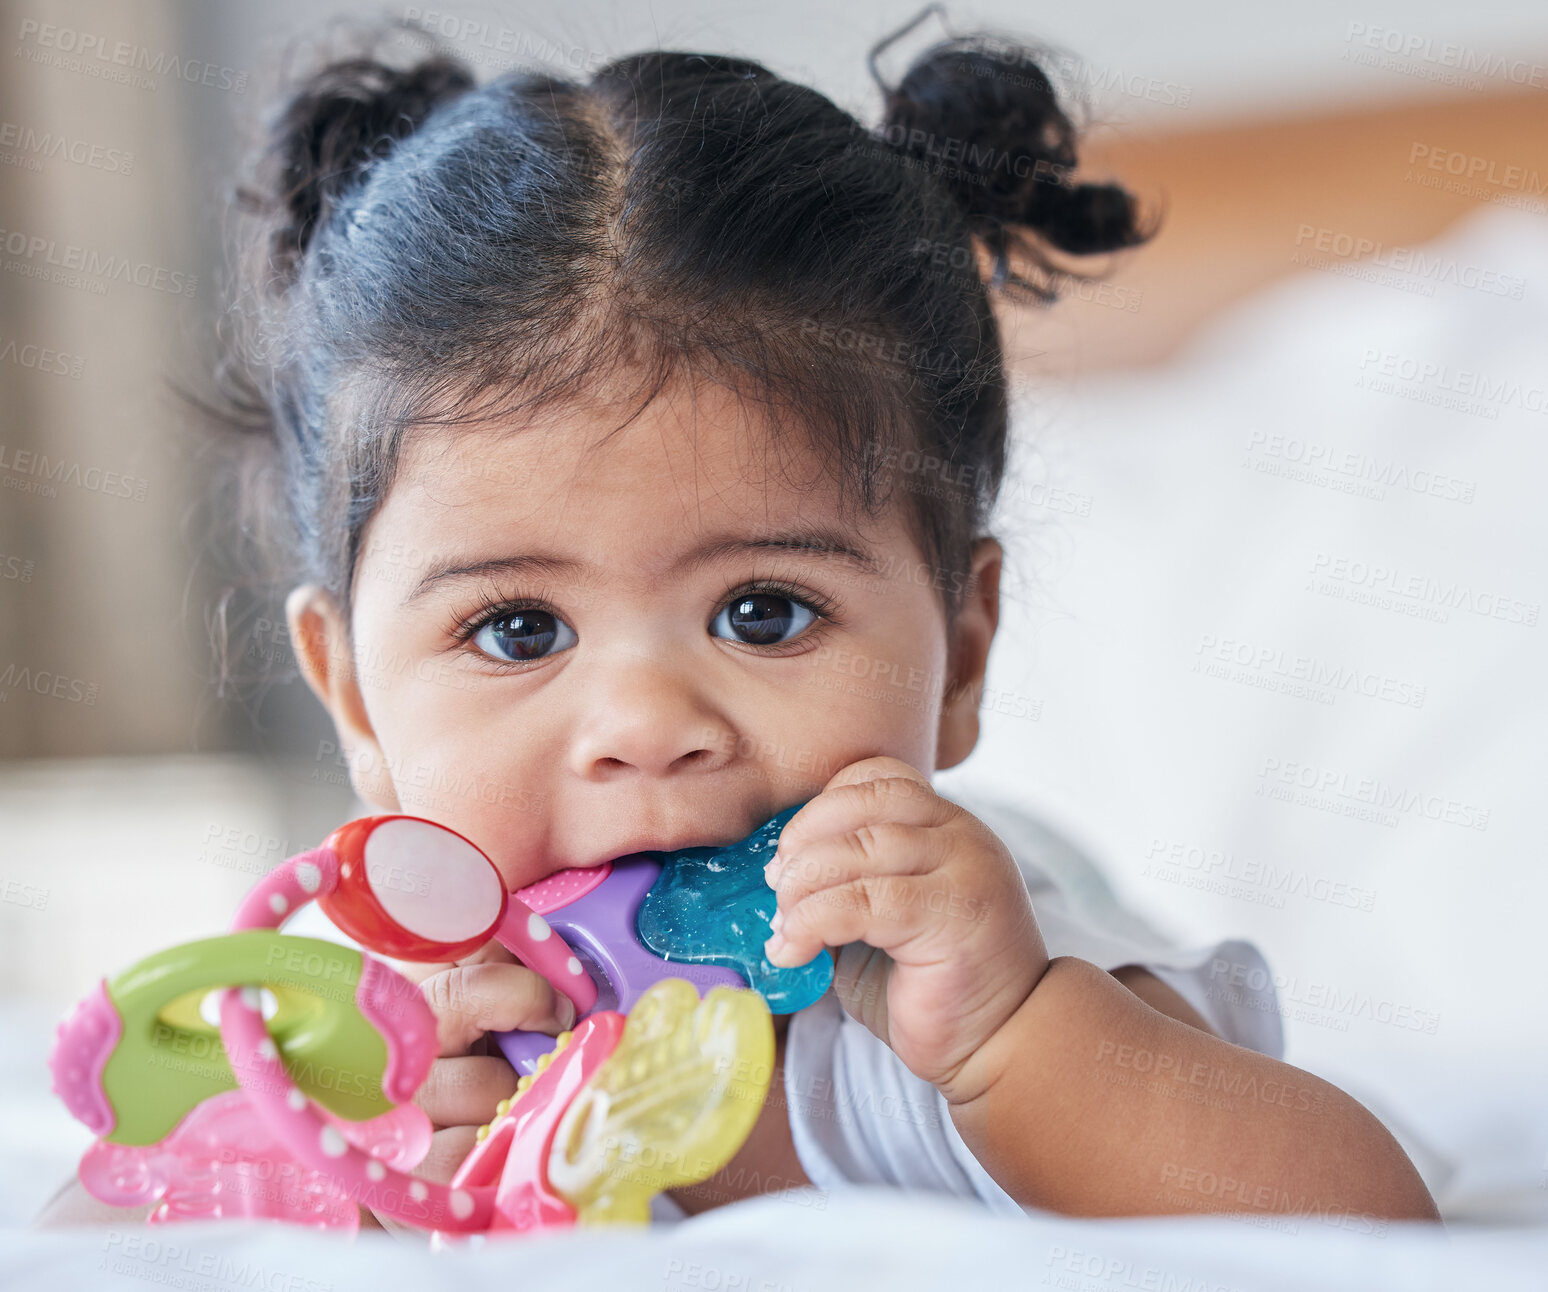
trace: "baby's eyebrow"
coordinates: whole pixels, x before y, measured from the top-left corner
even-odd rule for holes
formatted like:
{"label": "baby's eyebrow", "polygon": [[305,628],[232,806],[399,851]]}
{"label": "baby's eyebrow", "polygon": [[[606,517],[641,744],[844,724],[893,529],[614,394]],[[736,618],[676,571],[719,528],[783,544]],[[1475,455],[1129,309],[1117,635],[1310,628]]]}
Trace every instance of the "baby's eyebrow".
{"label": "baby's eyebrow", "polygon": [[824,527],[759,536],[728,536],[709,539],[680,558],[669,572],[682,573],[751,550],[791,551],[835,560],[854,566],[866,574],[877,575],[883,570],[880,560],[866,548],[839,531]]}
{"label": "baby's eyebrow", "polygon": [[[839,531],[821,528],[753,536],[721,536],[708,539],[676,560],[668,574],[682,574],[747,551],[787,551],[839,561],[872,576],[880,574],[883,565],[874,554]],[[590,568],[586,561],[546,554],[523,554],[465,562],[460,558],[443,558],[432,563],[401,605],[406,606],[440,584],[484,577],[496,573],[536,576],[580,575]]]}

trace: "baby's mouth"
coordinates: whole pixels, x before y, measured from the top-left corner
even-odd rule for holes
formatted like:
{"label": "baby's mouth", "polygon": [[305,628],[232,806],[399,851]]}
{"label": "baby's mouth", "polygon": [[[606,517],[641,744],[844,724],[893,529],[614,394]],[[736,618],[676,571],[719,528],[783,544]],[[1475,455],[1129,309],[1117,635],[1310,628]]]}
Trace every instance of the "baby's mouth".
{"label": "baby's mouth", "polygon": [[521,900],[539,914],[578,899],[599,886],[617,864],[643,859],[661,862],[673,854],[732,846],[734,842],[715,842],[713,836],[707,840],[701,836],[692,843],[663,847],[637,846],[600,861],[561,869],[512,892],[512,896]]}
{"label": "baby's mouth", "polygon": [[725,842],[712,842],[701,837],[695,843],[679,843],[671,848],[636,848],[608,859],[582,866],[567,866],[512,892],[540,915],[577,901],[598,886],[613,872],[613,865],[647,859],[663,863],[675,854],[687,854],[735,847],[750,840],[769,823],[764,822],[748,836]]}
{"label": "baby's mouth", "polygon": [[566,868],[552,873],[516,891],[512,894],[538,914],[543,914],[578,900],[602,884],[611,873],[615,862],[623,862],[647,853],[629,853],[593,866]]}

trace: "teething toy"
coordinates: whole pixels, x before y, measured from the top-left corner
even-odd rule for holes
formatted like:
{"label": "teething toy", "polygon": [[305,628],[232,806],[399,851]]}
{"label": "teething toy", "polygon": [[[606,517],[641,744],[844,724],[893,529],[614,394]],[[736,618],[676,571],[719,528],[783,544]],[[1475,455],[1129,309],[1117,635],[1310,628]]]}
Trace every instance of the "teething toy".
{"label": "teething toy", "polygon": [[791,1014],[818,1000],[833,980],[833,960],[822,951],[804,966],[775,967],[763,954],[777,900],[763,878],[764,866],[773,855],[784,827],[797,811],[799,804],[776,815],[744,840],[724,848],[694,847],[669,854],[638,912],[637,929],[641,942],[664,958],[728,965],[765,999],[772,1013]]}
{"label": "teething toy", "polygon": [[[707,991],[716,986],[750,986],[763,996],[772,1013],[793,1013],[819,999],[832,981],[833,960],[823,951],[806,965],[792,968],[774,966],[762,955],[776,903],[762,870],[798,805],[780,812],[740,842],[722,847],[699,847],[661,853],[639,853],[604,864],[602,876],[581,886],[569,878],[590,872],[565,871],[518,891],[517,896],[542,913],[573,949],[599,984],[598,1008],[630,1009],[645,987],[670,973]],[[517,1073],[530,1074],[549,1039],[543,1034],[517,1030],[492,1034]]]}
{"label": "teething toy", "polygon": [[494,938],[573,1001],[579,1015],[594,1006],[597,987],[545,920],[517,896],[507,893],[497,868],[481,850],[460,834],[425,819],[399,814],[357,819],[333,832],[321,848],[281,865],[254,888],[237,913],[236,927],[276,926],[295,907],[314,895],[325,912],[351,939],[401,960],[456,961]]}
{"label": "teething toy", "polygon": [[[421,1030],[434,1036],[434,1020],[415,1008],[417,992],[395,990],[406,981],[359,952],[334,943],[255,930],[185,944],[151,956],[95,990],[56,1056],[55,1072],[70,1110],[110,1143],[147,1146],[165,1138],[194,1105],[238,1085],[217,1030],[199,1018],[199,1000],[213,988],[262,982],[278,1000],[278,1010],[269,1023],[270,1046],[282,1046],[300,1088],[339,1116],[359,1122],[385,1113],[412,1093],[429,1070],[417,1047]],[[237,1054],[237,1068],[249,1057]]]}
{"label": "teething toy", "polygon": [[500,1176],[495,1227],[534,1232],[575,1223],[648,1221],[650,1197],[664,1190],[710,1177],[732,1158],[758,1120],[775,1057],[771,1019],[765,1004],[751,991],[715,987],[703,999],[688,981],[668,977],[645,989],[626,1020],[614,1010],[594,1014],[559,1036],[553,1050],[538,1057],[535,1074],[520,1077],[516,1095],[497,1106],[497,1120],[478,1129],[478,1142],[452,1179],[453,1187],[482,1184]]}
{"label": "teething toy", "polygon": [[[646,1219],[654,1193],[706,1178],[730,1160],[756,1121],[770,1078],[774,1045],[768,1003],[741,983],[754,978],[789,1012],[822,992],[832,976],[827,955],[801,970],[777,970],[760,956],[774,902],[750,856],[771,847],[791,809],[733,848],[636,855],[590,871],[563,871],[515,894],[508,894],[493,863],[465,837],[422,818],[388,814],[352,821],[259,881],[239,906],[231,934],[172,947],[99,984],[61,1024],[50,1061],[56,1093],[100,1138],[81,1159],[80,1178],[94,1196],[119,1206],[158,1202],[152,1223],[194,1217],[267,1216],[353,1230],[360,1206],[449,1235],[492,1229],[531,1232],[581,1222]],[[350,948],[276,931],[295,909],[313,899],[357,943],[405,960],[454,961],[494,938],[573,1001],[579,1021],[556,1041],[540,1034],[503,1034],[501,1045],[526,1057],[516,1097],[502,1105],[450,1186],[407,1175],[429,1149],[430,1122],[410,1101],[436,1056],[436,1021],[418,988],[379,960]],[[719,903],[734,915],[728,935],[684,939],[681,919],[706,920]],[[701,889],[732,862],[742,879],[708,900]],[[644,914],[655,908],[654,940],[644,941]],[[542,910],[563,912],[551,925]]]}

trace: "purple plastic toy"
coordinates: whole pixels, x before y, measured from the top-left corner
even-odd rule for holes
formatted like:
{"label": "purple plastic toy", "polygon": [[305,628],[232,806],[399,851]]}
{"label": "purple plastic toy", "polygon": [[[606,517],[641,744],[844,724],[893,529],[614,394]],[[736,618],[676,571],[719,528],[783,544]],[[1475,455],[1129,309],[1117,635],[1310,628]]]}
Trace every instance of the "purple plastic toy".
{"label": "purple plastic toy", "polygon": [[[569,945],[599,989],[595,1005],[576,1019],[607,1009],[627,1013],[647,988],[667,977],[685,978],[703,995],[716,986],[747,987],[746,979],[733,969],[714,964],[664,960],[639,942],[636,922],[641,903],[661,872],[661,861],[647,854],[632,854],[587,872],[560,872],[519,891],[518,896],[549,923]],[[553,1049],[554,1039],[544,1033],[516,1030],[491,1033],[519,1076],[535,1073],[538,1056]]]}

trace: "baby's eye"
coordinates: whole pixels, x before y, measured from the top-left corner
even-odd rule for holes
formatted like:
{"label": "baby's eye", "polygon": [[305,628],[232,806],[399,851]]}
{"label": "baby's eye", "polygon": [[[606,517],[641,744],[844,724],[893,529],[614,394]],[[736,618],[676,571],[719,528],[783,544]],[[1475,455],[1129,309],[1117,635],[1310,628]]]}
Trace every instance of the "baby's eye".
{"label": "baby's eye", "polygon": [[504,612],[482,625],[472,637],[474,645],[496,659],[508,662],[532,660],[574,646],[577,636],[569,625],[549,612],[538,609],[521,609]]}
{"label": "baby's eye", "polygon": [[772,593],[749,593],[737,596],[721,610],[711,624],[711,632],[717,636],[756,645],[771,645],[785,642],[805,631],[818,617],[813,610],[788,596]]}

